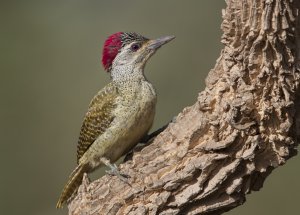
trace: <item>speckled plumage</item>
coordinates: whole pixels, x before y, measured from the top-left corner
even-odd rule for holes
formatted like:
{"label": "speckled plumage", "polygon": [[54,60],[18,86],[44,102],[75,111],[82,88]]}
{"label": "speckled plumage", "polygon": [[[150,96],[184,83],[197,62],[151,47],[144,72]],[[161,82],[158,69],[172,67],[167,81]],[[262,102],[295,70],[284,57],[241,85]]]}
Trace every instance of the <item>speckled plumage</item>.
{"label": "speckled plumage", "polygon": [[116,106],[117,88],[112,82],[109,84],[95,95],[90,104],[87,112],[85,116],[82,124],[78,142],[77,147],[77,163],[79,164],[80,159],[90,146],[100,135],[104,133],[107,128],[109,127],[115,116],[111,114]]}
{"label": "speckled plumage", "polygon": [[[153,122],[155,110],[156,98],[156,94],[152,85],[145,80],[137,80],[120,84],[120,83],[114,81],[106,87],[110,88],[109,93],[103,93],[103,98],[99,97],[107,102],[100,102],[93,105],[100,108],[94,113],[93,120],[89,117],[85,119],[83,131],[81,135],[82,139],[88,139],[92,140],[92,144],[87,147],[89,141],[83,144],[83,142],[79,140],[78,147],[82,153],[84,149],[84,154],[80,153],[79,164],[88,162],[89,168],[91,170],[101,165],[99,158],[104,156],[112,162],[114,162],[130,149],[145,135],[146,135]],[[100,124],[95,118],[101,118],[106,122]],[[93,139],[96,133],[100,135],[94,140]],[[108,107],[104,109],[99,107]]]}
{"label": "speckled plumage", "polygon": [[[105,87],[92,99],[82,125],[79,137],[77,149],[77,161],[78,165],[69,177],[69,180],[65,186],[56,207],[62,207],[63,203],[76,191],[81,182],[84,172],[90,172],[102,165],[101,158],[104,158],[114,162],[131,149],[145,136],[151,127],[154,119],[156,100],[156,95],[153,85],[144,77],[144,67],[147,61],[161,45],[173,39],[173,37],[165,37],[165,40],[149,40],[142,36],[135,33],[121,33],[119,32],[109,37],[104,45],[114,47],[110,42],[119,44],[118,37],[119,35],[122,42],[122,46],[116,56],[109,53],[109,47],[104,47],[105,51],[109,56],[104,60],[104,68],[110,71],[112,82]],[[137,50],[133,45],[138,46]]]}

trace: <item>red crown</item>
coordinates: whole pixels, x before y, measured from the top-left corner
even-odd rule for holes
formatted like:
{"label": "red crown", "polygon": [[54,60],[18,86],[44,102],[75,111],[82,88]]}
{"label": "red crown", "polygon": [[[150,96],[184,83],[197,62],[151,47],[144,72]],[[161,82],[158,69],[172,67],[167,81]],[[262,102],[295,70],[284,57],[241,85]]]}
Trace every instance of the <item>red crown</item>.
{"label": "red crown", "polygon": [[114,34],[113,34],[107,38],[104,44],[102,55],[102,63],[106,71],[107,70],[111,67],[112,63],[119,51],[122,46],[121,35],[124,33],[122,32],[118,32]]}

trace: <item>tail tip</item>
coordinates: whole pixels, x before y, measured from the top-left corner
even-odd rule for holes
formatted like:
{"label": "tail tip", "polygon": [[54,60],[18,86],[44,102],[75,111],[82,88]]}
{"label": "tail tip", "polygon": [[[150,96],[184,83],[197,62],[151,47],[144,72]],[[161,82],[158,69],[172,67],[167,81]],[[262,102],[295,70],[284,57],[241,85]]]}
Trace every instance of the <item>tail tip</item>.
{"label": "tail tip", "polygon": [[59,200],[56,205],[56,208],[59,209],[63,208],[63,202],[60,200]]}

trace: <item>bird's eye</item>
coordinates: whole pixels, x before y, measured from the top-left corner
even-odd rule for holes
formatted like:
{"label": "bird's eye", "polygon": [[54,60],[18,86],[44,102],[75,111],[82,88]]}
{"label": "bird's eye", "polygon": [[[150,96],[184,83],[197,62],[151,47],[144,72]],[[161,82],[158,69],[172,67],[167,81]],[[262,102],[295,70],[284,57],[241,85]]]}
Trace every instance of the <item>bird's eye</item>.
{"label": "bird's eye", "polygon": [[131,50],[135,52],[136,51],[140,48],[140,44],[136,43],[135,43],[131,45]]}

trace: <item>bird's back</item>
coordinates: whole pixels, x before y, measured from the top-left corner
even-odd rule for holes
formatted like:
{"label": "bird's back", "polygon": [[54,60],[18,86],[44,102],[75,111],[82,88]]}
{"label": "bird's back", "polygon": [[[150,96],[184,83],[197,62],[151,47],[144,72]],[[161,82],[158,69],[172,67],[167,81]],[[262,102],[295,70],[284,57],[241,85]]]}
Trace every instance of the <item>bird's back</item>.
{"label": "bird's back", "polygon": [[118,96],[118,92],[116,86],[112,83],[110,83],[101,90],[96,94],[90,103],[87,113],[85,115],[81,128],[77,146],[77,161],[79,164],[79,161],[89,148],[99,136],[103,135],[109,127],[113,120],[114,120],[115,116],[113,112],[116,107],[116,99]]}

